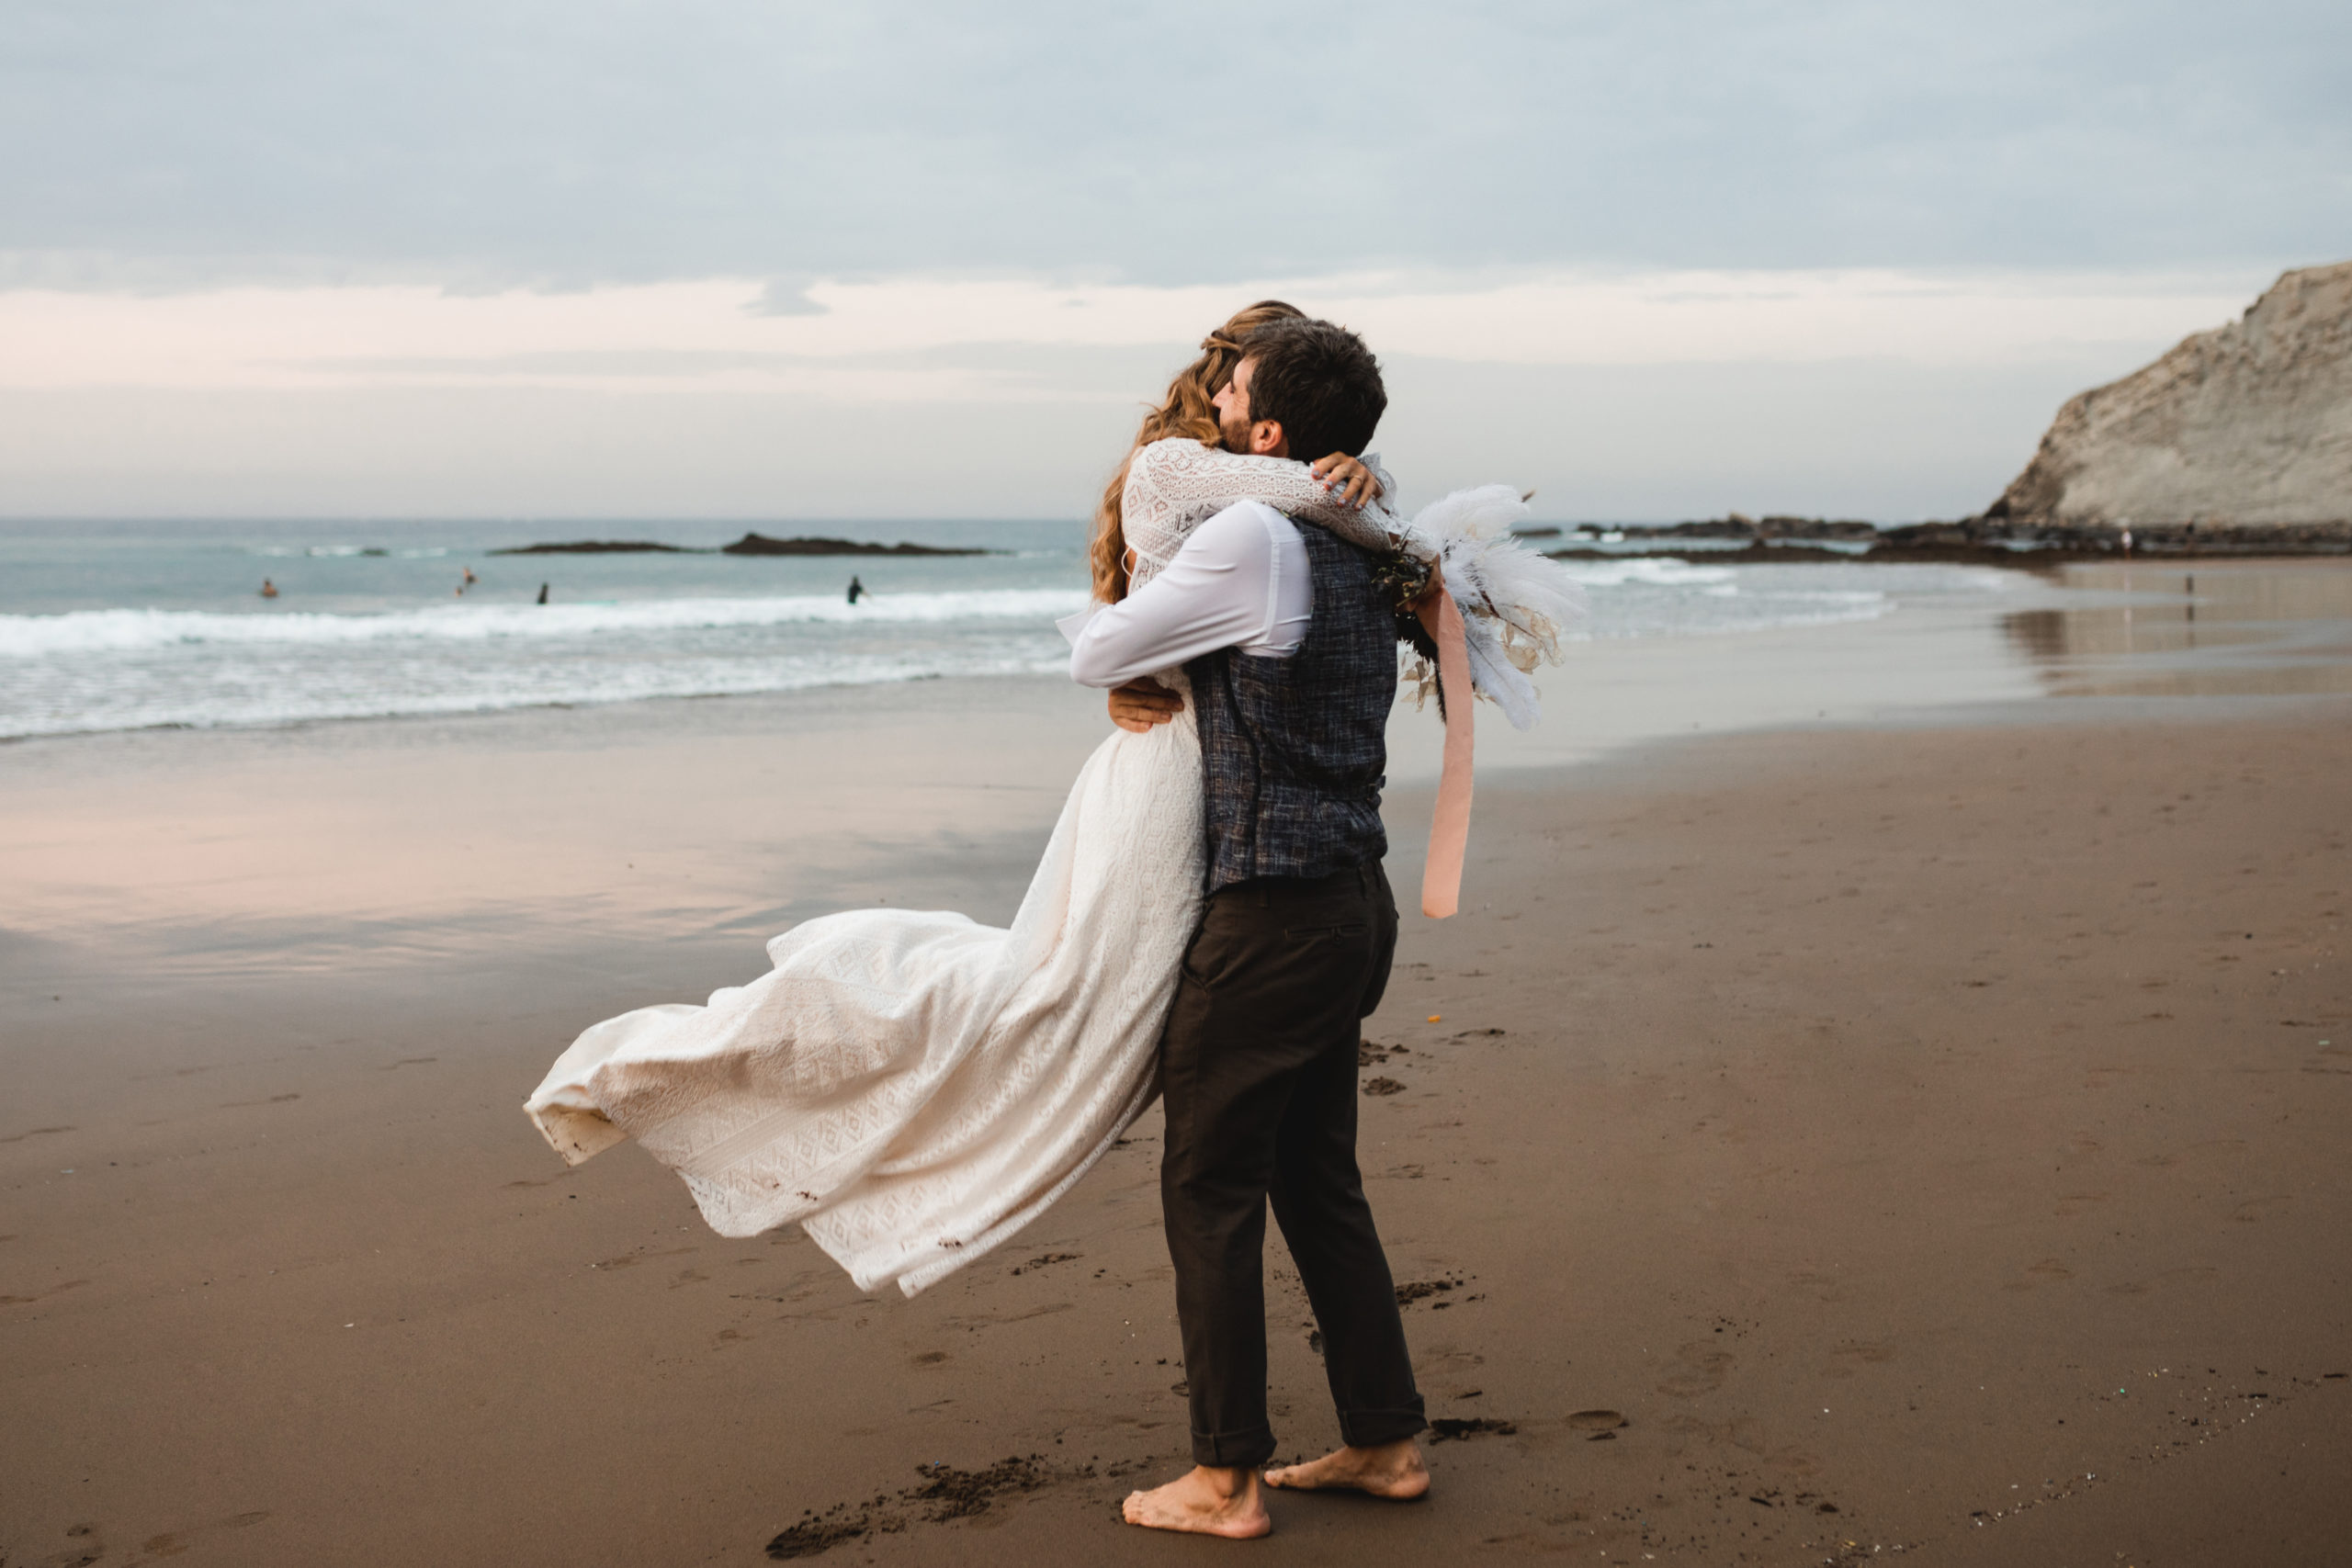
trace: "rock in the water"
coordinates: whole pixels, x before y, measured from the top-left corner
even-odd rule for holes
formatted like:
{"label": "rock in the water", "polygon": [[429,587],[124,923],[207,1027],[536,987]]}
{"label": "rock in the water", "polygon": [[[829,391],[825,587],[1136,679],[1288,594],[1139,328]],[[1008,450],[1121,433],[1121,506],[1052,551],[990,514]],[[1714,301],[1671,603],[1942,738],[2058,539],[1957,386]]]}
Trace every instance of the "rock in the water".
{"label": "rock in the water", "polygon": [[1984,517],[2018,526],[2267,529],[2313,525],[2352,527],[2352,262],[2286,273],[2234,322],[2189,337],[2153,364],[2116,382],[2079,394],[2063,407],[2031,462]]}
{"label": "rock in the water", "polygon": [[[618,553],[700,553],[685,547],[659,542],[617,540],[587,540],[565,542],[543,542],[526,547],[495,549],[486,552],[492,556],[507,556],[580,553],[586,554]],[[363,553],[382,554],[381,550]]]}
{"label": "rock in the water", "polygon": [[720,547],[723,554],[761,556],[916,556],[954,557],[989,555],[997,552],[982,548],[931,547],[903,542],[887,545],[824,536],[802,536],[780,539],[748,531],[740,540]]}

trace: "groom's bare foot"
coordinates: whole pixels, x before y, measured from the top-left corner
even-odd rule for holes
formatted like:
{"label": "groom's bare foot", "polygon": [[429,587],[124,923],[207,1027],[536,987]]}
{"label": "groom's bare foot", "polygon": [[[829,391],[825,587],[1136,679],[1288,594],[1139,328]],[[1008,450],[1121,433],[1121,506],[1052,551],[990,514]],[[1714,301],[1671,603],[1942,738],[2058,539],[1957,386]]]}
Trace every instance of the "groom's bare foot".
{"label": "groom's bare foot", "polygon": [[1259,1538],[1271,1532],[1272,1523],[1261,1498],[1255,1471],[1197,1466],[1185,1476],[1153,1490],[1131,1493],[1122,1505],[1125,1521],[1141,1527],[1240,1539]]}
{"label": "groom's bare foot", "polygon": [[1357,1491],[1385,1499],[1403,1501],[1419,1498],[1429,1491],[1430,1478],[1415,1439],[1408,1439],[1370,1448],[1345,1447],[1317,1460],[1269,1471],[1264,1478],[1270,1486],[1301,1490],[1327,1489]]}

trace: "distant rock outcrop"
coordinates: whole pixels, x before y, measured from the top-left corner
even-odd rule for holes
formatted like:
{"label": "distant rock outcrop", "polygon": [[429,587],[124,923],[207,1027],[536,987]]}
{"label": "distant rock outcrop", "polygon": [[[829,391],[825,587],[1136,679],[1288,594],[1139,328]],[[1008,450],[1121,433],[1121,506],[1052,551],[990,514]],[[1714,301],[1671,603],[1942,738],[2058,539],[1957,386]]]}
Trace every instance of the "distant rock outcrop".
{"label": "distant rock outcrop", "polygon": [[931,547],[904,542],[888,545],[823,536],[806,536],[780,539],[748,531],[740,540],[721,547],[722,554],[759,556],[900,556],[962,557],[1001,553],[985,548]]}
{"label": "distant rock outcrop", "polygon": [[1629,538],[1659,538],[1693,537],[1759,540],[1794,539],[1869,542],[1879,536],[1877,525],[1864,521],[1838,521],[1786,515],[1767,515],[1759,520],[1734,511],[1723,518],[1667,525],[1620,525],[1614,528]]}
{"label": "distant rock outcrop", "polygon": [[1003,552],[983,548],[932,547],[902,542],[888,545],[823,536],[776,538],[748,531],[739,541],[714,549],[682,547],[660,542],[593,540],[542,543],[486,552],[494,556],[564,554],[640,553],[720,553],[743,556],[826,557],[830,556],[957,557],[1000,554]]}
{"label": "distant rock outcrop", "polygon": [[526,547],[502,548],[487,551],[491,556],[508,556],[558,554],[650,553],[705,553],[669,544],[650,541],[588,540],[566,542],[543,542]]}
{"label": "distant rock outcrop", "polygon": [[2352,262],[2286,273],[2234,322],[2189,337],[2151,365],[2118,381],[2078,394],[2062,408],[2031,462],[1982,519],[2018,528],[2244,531],[2279,536],[2352,529]]}

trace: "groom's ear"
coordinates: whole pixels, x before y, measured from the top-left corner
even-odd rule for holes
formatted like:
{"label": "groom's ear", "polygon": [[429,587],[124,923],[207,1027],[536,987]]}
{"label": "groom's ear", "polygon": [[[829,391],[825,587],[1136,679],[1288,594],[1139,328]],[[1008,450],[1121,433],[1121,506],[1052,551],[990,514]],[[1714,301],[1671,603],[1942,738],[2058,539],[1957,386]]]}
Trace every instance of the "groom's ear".
{"label": "groom's ear", "polygon": [[1252,454],[1286,457],[1290,456],[1287,436],[1280,421],[1263,420],[1254,422],[1251,427],[1250,450]]}

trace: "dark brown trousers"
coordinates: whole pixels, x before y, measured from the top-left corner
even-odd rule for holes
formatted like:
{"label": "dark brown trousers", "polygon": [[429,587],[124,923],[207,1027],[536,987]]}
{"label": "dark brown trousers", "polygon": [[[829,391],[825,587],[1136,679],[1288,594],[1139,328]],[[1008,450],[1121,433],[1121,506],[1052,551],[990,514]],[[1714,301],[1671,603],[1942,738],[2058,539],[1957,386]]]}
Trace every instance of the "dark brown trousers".
{"label": "dark brown trousers", "polygon": [[1161,1184],[1166,1230],[1175,1273],[1196,1463],[1251,1467],[1271,1459],[1276,1443],[1267,1417],[1262,1258],[1268,1198],[1313,1305],[1344,1442],[1365,1447],[1407,1438],[1425,1427],[1388,1267],[1363,1190],[1355,1155],[1359,1023],[1380,1001],[1394,954],[1397,913],[1378,863],[1313,880],[1269,878],[1229,886],[1211,896],[1189,951],[1161,1048],[1167,1130]]}

